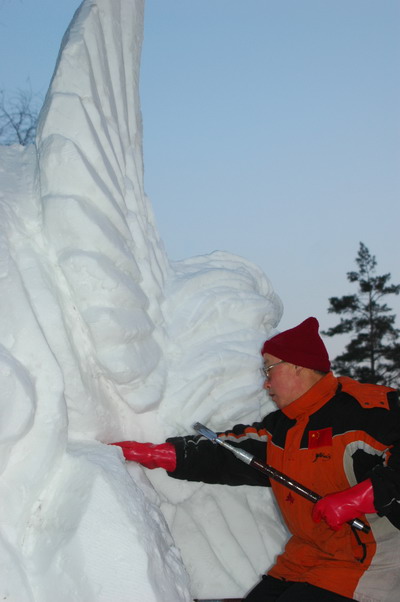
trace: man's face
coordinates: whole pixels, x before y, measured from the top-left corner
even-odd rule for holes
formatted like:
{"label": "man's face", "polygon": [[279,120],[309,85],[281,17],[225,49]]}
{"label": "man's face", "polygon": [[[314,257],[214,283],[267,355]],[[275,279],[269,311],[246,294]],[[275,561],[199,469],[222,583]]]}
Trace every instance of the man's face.
{"label": "man's face", "polygon": [[281,409],[288,405],[298,398],[304,393],[303,386],[297,367],[292,364],[285,362],[278,358],[269,354],[263,354],[265,368],[276,364],[269,370],[263,386],[268,392],[270,396],[279,409]]}

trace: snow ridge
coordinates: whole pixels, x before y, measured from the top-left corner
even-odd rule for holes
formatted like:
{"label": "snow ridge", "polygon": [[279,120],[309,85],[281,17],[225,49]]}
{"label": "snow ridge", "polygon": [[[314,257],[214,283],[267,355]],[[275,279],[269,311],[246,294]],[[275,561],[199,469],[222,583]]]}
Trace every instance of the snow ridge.
{"label": "snow ridge", "polygon": [[256,266],[224,251],[170,263],[159,237],[151,205],[144,192],[141,118],[138,85],[144,9],[144,0],[85,0],[77,11],[63,39],[53,78],[40,117],[36,148],[0,148],[0,468],[1,474],[0,597],[18,602],[130,602],[134,599],[149,602],[183,602],[198,598],[242,596],[272,561],[285,535],[268,492],[252,488],[225,488],[173,481],[162,470],[150,471],[124,463],[120,450],[104,443],[124,439],[163,441],[166,436],[191,432],[191,425],[198,420],[218,429],[259,418],[270,406],[261,387],[259,345],[279,322],[283,307],[267,278]]}

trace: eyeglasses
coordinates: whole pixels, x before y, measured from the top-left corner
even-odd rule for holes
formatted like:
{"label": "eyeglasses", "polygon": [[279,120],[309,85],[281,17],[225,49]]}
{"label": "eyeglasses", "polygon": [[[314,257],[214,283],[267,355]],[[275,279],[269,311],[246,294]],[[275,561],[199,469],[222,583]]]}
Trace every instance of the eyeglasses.
{"label": "eyeglasses", "polygon": [[264,365],[261,369],[261,372],[264,377],[268,380],[269,380],[270,376],[270,370],[276,366],[283,363],[287,363],[283,360],[280,361],[267,366]]}

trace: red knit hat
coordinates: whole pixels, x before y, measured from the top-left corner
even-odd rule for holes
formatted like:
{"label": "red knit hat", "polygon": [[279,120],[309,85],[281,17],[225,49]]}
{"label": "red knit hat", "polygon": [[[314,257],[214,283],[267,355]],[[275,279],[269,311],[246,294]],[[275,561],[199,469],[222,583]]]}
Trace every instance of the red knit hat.
{"label": "red knit hat", "polygon": [[267,340],[262,347],[262,355],[266,353],[293,364],[304,367],[325,372],[330,371],[330,363],[328,354],[325,346],[318,332],[319,325],[318,320],[314,317],[310,317],[294,328],[284,331]]}

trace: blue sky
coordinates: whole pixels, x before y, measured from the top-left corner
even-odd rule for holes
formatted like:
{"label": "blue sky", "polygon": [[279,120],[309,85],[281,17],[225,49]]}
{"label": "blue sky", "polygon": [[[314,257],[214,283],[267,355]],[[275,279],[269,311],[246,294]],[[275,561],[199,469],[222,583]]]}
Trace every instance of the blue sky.
{"label": "blue sky", "polygon": [[[147,0],[141,82],[144,131],[145,183],[169,257],[179,259],[220,249],[236,253],[261,266],[286,306],[281,328],[291,327],[309,315],[317,315],[323,329],[336,323],[336,317],[327,315],[328,297],[355,292],[345,273],[353,269],[360,240],[376,255],[379,273],[391,272],[393,282],[400,283],[400,198],[400,4],[399,0],[160,0]],[[28,77],[34,91],[45,93],[53,70],[61,38],[79,2],[72,0],[0,0],[0,87],[8,91],[26,87]],[[400,299],[393,297],[387,303],[398,312]],[[334,340],[326,341],[335,352]]]}

